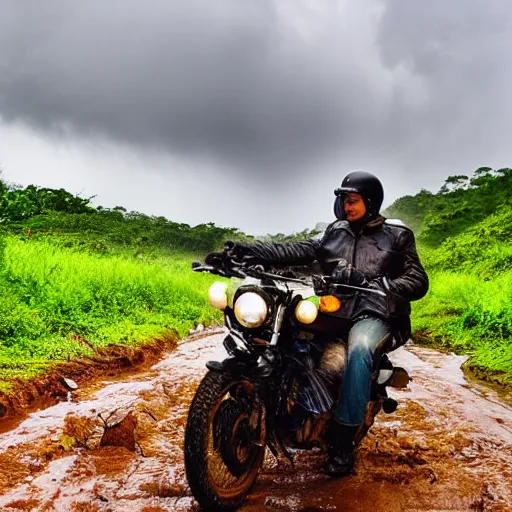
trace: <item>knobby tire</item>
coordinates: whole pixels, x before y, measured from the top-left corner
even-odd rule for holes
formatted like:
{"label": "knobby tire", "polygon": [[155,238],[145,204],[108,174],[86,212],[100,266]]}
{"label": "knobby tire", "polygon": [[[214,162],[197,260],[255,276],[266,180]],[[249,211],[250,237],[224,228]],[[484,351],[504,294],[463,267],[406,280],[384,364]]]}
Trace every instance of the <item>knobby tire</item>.
{"label": "knobby tire", "polygon": [[213,426],[215,414],[219,409],[224,397],[228,394],[229,390],[239,383],[243,384],[244,380],[235,378],[229,374],[209,371],[200,383],[190,407],[185,434],[185,442],[184,449],[186,474],[193,496],[205,510],[220,511],[231,511],[239,508],[256,481],[263,459],[265,448],[255,445],[251,447],[256,455],[245,472],[237,476],[226,473],[228,479],[233,478],[233,487],[223,487],[215,481],[215,469],[211,468],[223,458],[216,449],[213,440]]}

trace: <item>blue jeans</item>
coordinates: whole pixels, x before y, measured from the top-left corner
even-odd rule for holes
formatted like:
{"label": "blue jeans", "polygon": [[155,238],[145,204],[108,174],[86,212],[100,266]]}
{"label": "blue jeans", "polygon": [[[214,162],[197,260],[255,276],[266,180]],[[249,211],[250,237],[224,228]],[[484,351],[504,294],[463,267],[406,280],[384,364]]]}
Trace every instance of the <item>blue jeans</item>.
{"label": "blue jeans", "polygon": [[374,317],[363,317],[352,326],[348,334],[348,354],[344,370],[342,393],[333,410],[333,416],[335,420],[344,425],[357,426],[363,423],[366,411],[366,406],[370,399],[372,374],[375,370],[376,358],[380,354],[390,335],[389,326],[381,319]]}

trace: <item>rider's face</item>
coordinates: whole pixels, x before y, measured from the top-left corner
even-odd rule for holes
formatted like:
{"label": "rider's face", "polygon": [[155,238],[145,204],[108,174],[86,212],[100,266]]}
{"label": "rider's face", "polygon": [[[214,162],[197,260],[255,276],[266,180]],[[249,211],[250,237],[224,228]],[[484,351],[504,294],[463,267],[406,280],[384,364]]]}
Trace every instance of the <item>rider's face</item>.
{"label": "rider's face", "polygon": [[363,199],[361,195],[356,193],[348,193],[344,199],[344,210],[346,217],[349,222],[353,222],[359,220],[365,216],[366,212],[366,208]]}

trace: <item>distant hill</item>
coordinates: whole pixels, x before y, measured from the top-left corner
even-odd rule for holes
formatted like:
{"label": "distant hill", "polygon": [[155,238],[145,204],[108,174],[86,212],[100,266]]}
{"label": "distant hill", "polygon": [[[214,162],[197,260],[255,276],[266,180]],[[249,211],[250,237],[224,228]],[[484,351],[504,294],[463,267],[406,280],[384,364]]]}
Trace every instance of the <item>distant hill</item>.
{"label": "distant hill", "polygon": [[[127,212],[121,205],[113,208],[91,207],[90,199],[72,195],[63,189],[42,188],[32,185],[25,188],[7,184],[0,179],[0,288],[2,292],[0,336],[4,351],[0,363],[11,371],[12,360],[27,361],[24,375],[38,358],[65,358],[82,350],[69,337],[78,336],[101,343],[111,340],[133,340],[157,333],[171,324],[184,333],[194,321],[206,322],[214,317],[204,301],[207,277],[190,272],[190,260],[220,248],[227,239],[255,240],[234,228],[222,228],[209,223],[192,226],[137,212]],[[512,382],[512,169],[480,167],[470,176],[450,175],[437,193],[421,190],[417,195],[398,198],[384,213],[389,218],[400,218],[415,231],[419,253],[430,277],[430,291],[424,299],[413,303],[412,319],[415,339],[471,354],[473,367],[503,382]],[[261,238],[268,241],[293,241],[318,236],[326,223],[318,223],[315,228],[288,235],[280,233]],[[188,286],[186,294],[182,295],[182,282]]]}
{"label": "distant hill", "polygon": [[[506,212],[512,213],[512,169],[508,168],[493,170],[488,167],[481,167],[475,171],[471,177],[464,175],[454,175],[447,178],[438,193],[434,194],[426,190],[422,190],[414,196],[405,196],[398,199],[385,210],[384,214],[390,218],[400,218],[414,230],[420,242],[424,243],[431,247],[435,247],[449,238],[459,234],[479,224],[492,215],[499,214],[495,219],[495,224],[500,225],[507,231],[510,227],[506,228]],[[500,237],[504,236],[506,232],[501,232]],[[494,222],[487,220],[487,225]]]}
{"label": "distant hill", "polygon": [[34,238],[49,238],[67,247],[77,247],[82,250],[90,250],[94,252],[107,252],[114,247],[128,247],[141,250],[157,248],[172,251],[184,251],[203,254],[219,249],[227,239],[236,239],[249,240],[253,238],[234,228],[221,228],[210,222],[194,226],[171,221],[163,217],[150,216],[139,212],[129,212],[120,205],[113,208],[95,207],[90,205],[91,198],[78,197],[62,189],[52,189],[30,185],[25,188],[5,183],[0,178],[0,229],[7,232],[30,236]]}
{"label": "distant hill", "polygon": [[485,166],[476,170],[471,177],[463,175],[449,176],[437,194],[423,190],[414,196],[406,196],[398,199],[384,213],[389,217],[400,218],[415,230],[419,254],[430,278],[430,291],[423,300],[413,303],[412,317],[416,340],[448,348],[471,355],[469,367],[482,377],[512,386],[512,168],[493,170]]}

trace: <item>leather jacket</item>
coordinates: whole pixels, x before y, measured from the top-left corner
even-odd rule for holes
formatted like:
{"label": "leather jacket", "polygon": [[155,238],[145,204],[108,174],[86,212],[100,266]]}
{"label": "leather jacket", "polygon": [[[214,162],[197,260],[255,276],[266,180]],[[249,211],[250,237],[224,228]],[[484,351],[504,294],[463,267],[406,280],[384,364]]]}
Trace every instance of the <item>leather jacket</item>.
{"label": "leather jacket", "polygon": [[387,292],[385,297],[376,294],[357,292],[343,302],[343,307],[333,315],[352,321],[364,315],[377,316],[389,321],[393,325],[401,325],[402,336],[410,335],[410,301],[421,299],[428,291],[428,278],[417,254],[413,232],[400,221],[379,218],[363,226],[357,234],[353,232],[348,221],[338,220],[330,224],[322,235],[317,238],[298,242],[272,243],[258,242],[245,246],[258,261],[279,265],[299,265],[310,264],[317,260],[324,274],[330,275],[340,259],[344,259],[364,274],[372,287],[379,288]]}

